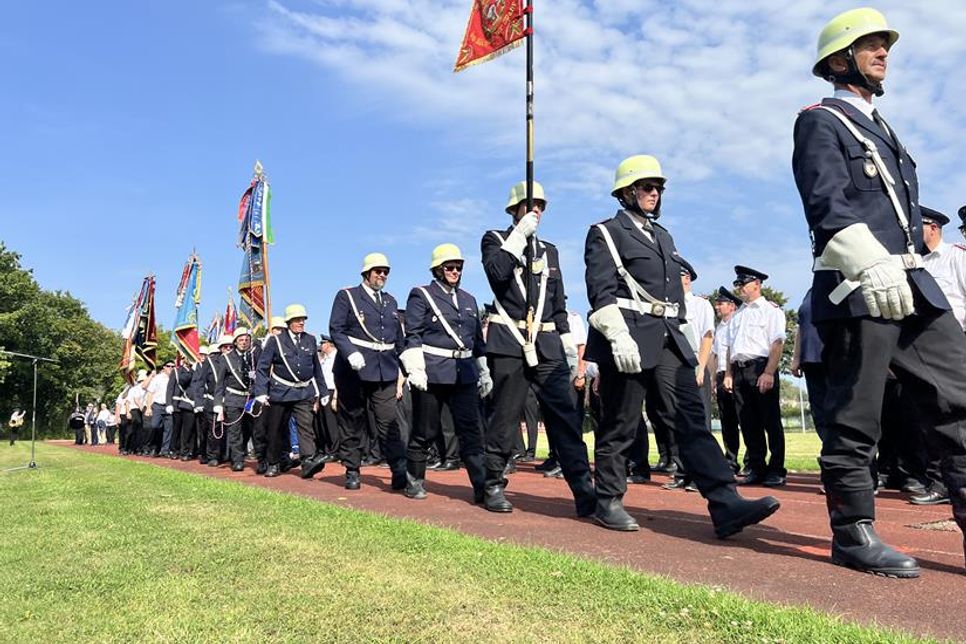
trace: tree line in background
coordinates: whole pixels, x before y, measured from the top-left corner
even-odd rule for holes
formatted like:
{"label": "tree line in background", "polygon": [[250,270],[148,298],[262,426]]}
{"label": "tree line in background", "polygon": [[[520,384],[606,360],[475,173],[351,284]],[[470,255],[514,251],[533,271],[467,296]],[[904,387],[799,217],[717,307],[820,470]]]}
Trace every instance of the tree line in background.
{"label": "tree line in background", "polygon": [[[118,365],[123,343],[120,334],[92,319],[84,304],[68,292],[43,290],[30,269],[22,268],[20,255],[0,241],[0,349],[52,359],[57,362],[39,362],[37,385],[37,427],[39,435],[48,437],[66,434],[68,418],[77,400],[82,409],[90,402],[106,402],[110,408],[124,384]],[[0,353],[0,418],[5,422],[14,408],[31,409],[33,397],[33,368],[32,361]],[[158,363],[175,356],[170,342],[170,334],[159,329]]]}

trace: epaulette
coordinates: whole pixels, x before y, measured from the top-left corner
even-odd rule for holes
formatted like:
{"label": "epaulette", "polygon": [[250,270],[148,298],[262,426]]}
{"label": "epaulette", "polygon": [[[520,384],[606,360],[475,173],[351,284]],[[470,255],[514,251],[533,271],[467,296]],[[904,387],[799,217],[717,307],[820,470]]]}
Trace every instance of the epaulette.
{"label": "epaulette", "polygon": [[952,244],[954,247],[964,251],[966,251],[966,245],[962,244],[954,243],[956,244]]}
{"label": "epaulette", "polygon": [[800,113],[807,111],[813,110],[819,107],[821,107],[822,103],[821,102],[810,105],[806,106],[805,106],[800,109]]}

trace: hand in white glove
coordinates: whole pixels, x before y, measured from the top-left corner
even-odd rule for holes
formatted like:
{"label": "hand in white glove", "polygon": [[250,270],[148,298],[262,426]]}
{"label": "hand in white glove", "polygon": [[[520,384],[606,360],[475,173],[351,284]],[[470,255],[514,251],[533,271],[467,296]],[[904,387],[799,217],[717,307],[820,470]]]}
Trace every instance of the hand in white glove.
{"label": "hand in white glove", "polygon": [[322,406],[329,404],[330,400],[330,396],[326,395],[327,396],[322,396],[319,401],[319,404]]}
{"label": "hand in white glove", "polygon": [[266,405],[269,403],[269,399],[268,395],[262,395],[255,397],[255,401],[262,405]]}
{"label": "hand in white glove", "polygon": [[882,317],[886,319],[900,320],[914,312],[914,304],[912,292],[907,279],[906,271],[886,259],[882,259],[862,271],[859,276],[862,294],[872,317]]}
{"label": "hand in white glove", "polygon": [[[195,413],[200,413],[203,411],[203,407],[199,406],[197,406],[193,408]],[[129,420],[130,419],[130,415],[128,415]]]}
{"label": "hand in white glove", "polygon": [[363,355],[358,351],[349,355],[347,359],[350,365],[353,370],[358,371],[365,367],[366,364]]}
{"label": "hand in white glove", "polygon": [[166,413],[171,414],[174,412],[174,407],[171,405],[167,405],[165,408]]}
{"label": "hand in white glove", "polygon": [[416,369],[408,374],[408,381],[411,386],[421,391],[426,391],[428,387],[428,379],[427,372],[422,369]]}
{"label": "hand in white glove", "polygon": [[485,356],[477,359],[479,371],[478,388],[480,397],[484,398],[492,392],[493,388],[493,382]]}
{"label": "hand in white glove", "polygon": [[529,238],[536,232],[539,222],[540,217],[536,212],[530,211],[519,220],[515,225],[515,230],[519,231],[525,238]]}
{"label": "hand in white glove", "polygon": [[622,373],[641,373],[641,357],[637,343],[631,336],[621,311],[616,304],[610,304],[593,313],[589,319],[591,326],[604,335],[611,345],[616,368]]}
{"label": "hand in white glove", "polygon": [[571,332],[560,334],[566,359],[571,372],[571,379],[577,378],[579,357],[578,354],[578,348],[572,337]]}

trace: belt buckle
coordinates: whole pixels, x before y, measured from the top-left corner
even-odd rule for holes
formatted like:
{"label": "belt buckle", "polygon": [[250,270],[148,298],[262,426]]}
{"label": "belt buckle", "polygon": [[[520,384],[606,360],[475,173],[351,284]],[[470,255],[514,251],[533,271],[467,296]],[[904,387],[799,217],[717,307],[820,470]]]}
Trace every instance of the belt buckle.
{"label": "belt buckle", "polygon": [[666,309],[665,304],[661,303],[652,303],[651,308],[651,312],[653,316],[663,317],[665,313]]}
{"label": "belt buckle", "polygon": [[459,349],[456,349],[452,350],[452,356],[450,356],[454,359],[459,359],[461,351]]}

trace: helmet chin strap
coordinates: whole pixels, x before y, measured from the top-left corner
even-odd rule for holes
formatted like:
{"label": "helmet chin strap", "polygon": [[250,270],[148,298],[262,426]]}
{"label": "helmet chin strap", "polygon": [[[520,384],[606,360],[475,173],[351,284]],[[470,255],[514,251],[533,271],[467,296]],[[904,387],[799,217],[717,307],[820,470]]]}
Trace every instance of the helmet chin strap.
{"label": "helmet chin strap", "polygon": [[656,221],[660,216],[660,199],[655,209],[651,212],[647,212],[640,208],[637,196],[636,188],[632,187],[630,188],[634,196],[633,203],[628,203],[623,196],[623,191],[619,193],[618,200],[621,206],[625,209],[639,216],[647,219]]}
{"label": "helmet chin strap", "polygon": [[847,63],[847,69],[845,73],[841,74],[836,74],[829,69],[829,74],[827,78],[830,82],[848,85],[854,85],[868,89],[871,93],[877,97],[881,97],[884,93],[884,89],[881,83],[876,81],[872,81],[864,74],[859,70],[854,57],[853,47],[851,45],[845,52],[845,56]]}

